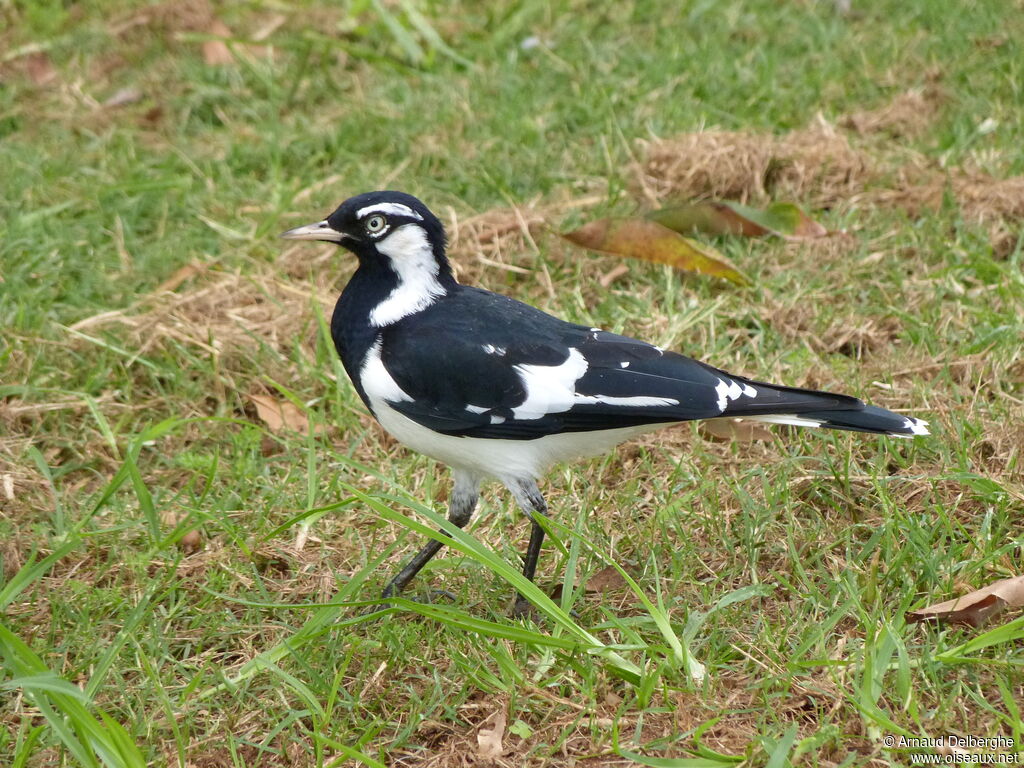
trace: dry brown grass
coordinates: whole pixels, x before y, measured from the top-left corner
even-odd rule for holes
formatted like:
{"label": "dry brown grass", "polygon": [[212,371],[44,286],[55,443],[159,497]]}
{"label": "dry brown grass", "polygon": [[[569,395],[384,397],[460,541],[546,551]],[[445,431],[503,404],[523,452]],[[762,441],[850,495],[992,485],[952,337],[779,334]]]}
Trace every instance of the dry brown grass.
{"label": "dry brown grass", "polygon": [[854,148],[845,135],[820,116],[806,128],[780,137],[762,134],[709,130],[647,143],[638,179],[642,196],[656,206],[667,200],[726,199],[755,203],[773,199],[795,199],[816,208],[831,206],[861,191],[877,175],[870,156]]}
{"label": "dry brown grass", "polygon": [[915,138],[925,133],[939,117],[945,98],[942,90],[934,85],[928,87],[912,89],[896,95],[891,101],[876,108],[856,111],[843,117],[839,122],[842,127],[847,128],[862,136],[880,134],[891,139]]}
{"label": "dry brown grass", "polygon": [[[397,755],[396,764],[417,766],[421,768],[458,768],[566,765],[621,767],[634,764],[615,754],[612,748],[612,728],[618,728],[620,742],[627,743],[641,728],[645,739],[670,739],[675,735],[689,732],[714,717],[720,710],[703,696],[674,691],[668,699],[656,694],[650,710],[621,710],[622,697],[613,685],[608,687],[593,707],[585,706],[572,698],[547,689],[527,685],[521,692],[517,705],[521,714],[525,709],[531,715],[521,718],[533,731],[527,739],[506,731],[502,743],[504,751],[499,759],[486,759],[479,756],[478,736],[481,730],[492,726],[497,714],[508,705],[504,699],[479,695],[470,699],[459,708],[460,724],[425,721],[420,726],[419,735],[426,750]],[[755,716],[731,713],[705,732],[703,743],[710,748],[731,754],[741,753],[757,731]],[[717,682],[724,689],[731,689],[726,706],[732,709],[755,705],[757,697],[744,690],[745,679],[726,680],[727,675]]]}
{"label": "dry brown grass", "polygon": [[819,116],[808,127],[782,136],[714,130],[702,131],[645,143],[643,160],[635,175],[638,193],[649,205],[660,206],[671,200],[724,199],[759,204],[772,200],[792,199],[812,208],[828,208],[842,204],[871,208],[897,208],[914,217],[939,210],[946,198],[953,199],[966,223],[986,226],[995,255],[1005,257],[1018,245],[1021,221],[1024,217],[1024,177],[998,178],[972,167],[942,168],[901,141],[921,134],[939,117],[943,97],[938,89],[907,91],[880,108],[850,114],[838,123],[853,132],[853,138]]}
{"label": "dry brown grass", "polygon": [[794,345],[805,345],[819,354],[826,355],[838,353],[861,361],[875,352],[890,351],[898,341],[902,330],[901,322],[895,317],[865,317],[852,312],[832,322],[828,327],[823,329],[816,326],[814,309],[802,304],[779,306],[771,315],[772,326],[784,337],[789,338]]}
{"label": "dry brown grass", "polygon": [[493,209],[461,219],[455,211],[450,212],[447,227],[449,234],[449,253],[462,269],[466,268],[465,262],[475,260],[484,263],[498,261],[504,267],[508,261],[517,257],[529,246],[537,247],[533,241],[547,217],[544,210],[535,201],[519,206]]}
{"label": "dry brown grass", "polygon": [[[312,302],[319,302],[322,311],[329,319],[337,291],[332,285],[339,271],[344,271],[346,260],[340,260],[336,268],[337,248],[330,246],[311,258],[308,249],[294,247],[285,249],[276,265],[252,264],[250,269],[228,273],[217,271],[216,265],[200,266],[180,284],[157,291],[138,300],[128,310],[107,312],[83,319],[72,326],[72,330],[91,334],[99,329],[120,328],[130,341],[133,351],[143,356],[173,341],[218,358],[227,369],[261,343],[281,353],[291,347],[303,328],[308,329],[304,340],[307,347],[312,341]],[[77,341],[76,345],[83,346],[89,342]]]}
{"label": "dry brown grass", "polygon": [[1015,247],[1021,235],[1020,223],[1024,216],[1024,176],[999,179],[978,170],[960,169],[942,170],[918,166],[910,173],[902,172],[900,183],[887,187],[872,189],[864,197],[864,202],[874,206],[899,208],[914,217],[939,210],[948,198],[956,204],[963,219],[969,224],[982,225],[986,228],[995,254],[1005,258]]}

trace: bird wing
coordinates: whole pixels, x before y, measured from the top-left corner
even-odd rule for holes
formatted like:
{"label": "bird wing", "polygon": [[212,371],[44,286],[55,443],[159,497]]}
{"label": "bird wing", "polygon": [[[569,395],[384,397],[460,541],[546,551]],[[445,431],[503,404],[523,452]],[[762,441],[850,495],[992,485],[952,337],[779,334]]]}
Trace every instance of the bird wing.
{"label": "bird wing", "polygon": [[731,375],[679,354],[628,337],[565,322],[509,298],[469,288],[445,303],[444,313],[429,309],[382,331],[380,352],[382,364],[403,395],[387,399],[388,405],[417,423],[444,434],[502,439],[532,439],[555,433],[601,430],[708,418],[787,414],[828,409],[861,409],[864,404],[854,398],[770,385]]}

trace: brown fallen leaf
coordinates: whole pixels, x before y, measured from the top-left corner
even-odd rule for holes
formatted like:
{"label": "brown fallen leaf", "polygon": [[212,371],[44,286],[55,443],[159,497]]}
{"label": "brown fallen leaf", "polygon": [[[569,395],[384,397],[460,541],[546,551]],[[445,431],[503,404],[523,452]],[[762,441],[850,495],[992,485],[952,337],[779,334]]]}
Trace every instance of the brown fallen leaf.
{"label": "brown fallen leaf", "polygon": [[477,736],[477,755],[480,759],[490,761],[496,760],[504,754],[504,749],[502,745],[507,719],[504,710],[499,710],[495,716],[493,727],[489,729],[479,729]]}
{"label": "brown fallen leaf", "polygon": [[[202,536],[198,530],[193,529],[184,533],[177,541],[177,546],[186,554],[192,554],[203,548],[203,540]],[[169,510],[161,513],[161,520],[167,527],[171,529],[175,528],[185,519],[186,515],[177,513]]]}
{"label": "brown fallen leaf", "polygon": [[822,237],[830,234],[827,229],[812,219],[796,204],[785,202],[775,202],[762,210],[731,201],[703,201],[656,210],[646,214],[648,218],[682,234],[694,231],[715,235],[731,235],[747,237],[759,237],[767,235],[775,235],[790,239],[802,239]]}
{"label": "brown fallen leaf", "polygon": [[222,66],[232,64],[235,58],[224,39],[232,37],[232,33],[229,27],[222,21],[214,19],[206,32],[215,38],[223,39],[210,39],[203,42],[202,49],[204,62],[210,66]]}
{"label": "brown fallen leaf", "polygon": [[585,585],[585,591],[588,593],[601,593],[616,590],[624,589],[627,585],[625,580],[616,568],[610,566],[606,566],[592,575]]}
{"label": "brown fallen leaf", "polygon": [[248,398],[256,407],[258,416],[272,432],[287,430],[308,434],[309,430],[308,420],[304,412],[288,400],[279,400],[269,395],[249,394]]}
{"label": "brown fallen leaf", "polygon": [[196,261],[192,261],[174,272],[173,274],[155,288],[153,292],[157,294],[168,292],[173,292],[183,283],[188,279],[200,273],[203,269],[202,265]]}
{"label": "brown fallen leaf", "polygon": [[37,51],[26,56],[26,68],[27,74],[33,85],[42,87],[54,81],[57,77],[57,72],[52,63],[51,59],[45,51]]}
{"label": "brown fallen leaf", "polygon": [[771,430],[759,423],[749,420],[734,418],[727,418],[723,419],[713,419],[702,421],[698,427],[701,434],[713,440],[746,442],[759,441],[771,441],[774,436]]}
{"label": "brown fallen leaf", "polygon": [[725,278],[740,285],[750,284],[750,280],[726,260],[724,256],[712,247],[685,237],[655,221],[639,218],[603,219],[592,222],[561,236],[571,242],[588,249],[620,256],[667,264],[677,268]]}
{"label": "brown fallen leaf", "polygon": [[963,596],[905,613],[905,620],[909,623],[931,620],[942,623],[964,623],[976,628],[1008,607],[1024,607],[1024,575],[1001,580]]}

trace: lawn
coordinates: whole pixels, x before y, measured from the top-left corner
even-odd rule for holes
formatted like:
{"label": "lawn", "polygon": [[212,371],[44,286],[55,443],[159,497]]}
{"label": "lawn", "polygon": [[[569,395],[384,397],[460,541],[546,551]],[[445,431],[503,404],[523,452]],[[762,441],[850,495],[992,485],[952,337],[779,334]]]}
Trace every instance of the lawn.
{"label": "lawn", "polygon": [[[908,765],[921,753],[899,738],[998,737],[996,759],[1018,762],[1024,749],[1024,616],[1013,605],[981,626],[906,622],[905,613],[1024,572],[1024,239],[1024,20],[1019,3],[901,1],[593,2],[365,0],[346,4],[0,0],[0,578],[0,753],[13,766],[170,766],[194,768],[363,765],[662,766]],[[769,434],[716,436],[691,423],[654,433],[606,457],[553,470],[542,486],[554,516],[528,621],[509,617],[528,525],[499,486],[486,486],[478,515],[387,613],[365,616],[366,604],[444,516],[448,471],[398,445],[372,422],[338,362],[325,324],[354,261],[332,246],[279,241],[280,230],[320,219],[351,194],[383,187],[417,194],[446,222],[458,278],[530,302],[564,318],[641,338],[757,379],[844,392],[931,421],[933,436],[909,441],[775,426]],[[718,237],[713,244],[752,279],[749,286],[578,249],[557,235],[603,216],[625,216],[691,198],[797,202],[833,233],[816,239]],[[455,597],[421,604],[433,588]]]}

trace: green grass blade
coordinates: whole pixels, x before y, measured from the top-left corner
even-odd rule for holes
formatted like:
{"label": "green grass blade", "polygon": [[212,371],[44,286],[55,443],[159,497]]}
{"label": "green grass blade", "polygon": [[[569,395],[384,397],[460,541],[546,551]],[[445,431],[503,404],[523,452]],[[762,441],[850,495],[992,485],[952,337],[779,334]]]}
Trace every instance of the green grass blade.
{"label": "green grass blade", "polygon": [[641,765],[653,768],[724,768],[736,765],[736,761],[717,760],[706,757],[691,757],[669,758],[650,757],[626,750],[618,750],[617,755]]}
{"label": "green grass blade", "polygon": [[392,498],[395,502],[406,504],[414,509],[416,513],[430,520],[437,528],[433,528],[397,511],[354,487],[343,483],[344,488],[372,508],[383,518],[438,541],[468,556],[508,583],[527,599],[546,618],[572,636],[590,653],[603,659],[611,667],[631,679],[639,680],[640,668],[625,659],[584,629],[535,585],[498,555],[448,520],[415,500]]}
{"label": "green grass blade", "polygon": [[998,645],[1017,644],[1024,640],[1024,615],[1006,624],[995,628],[973,638],[951,649],[936,654],[934,658],[945,663],[957,663],[990,661],[979,657],[971,656],[982,650]]}
{"label": "green grass blade", "polygon": [[125,458],[125,464],[132,487],[144,517],[148,525],[152,542],[160,541],[160,520],[151,494],[136,462],[136,452],[129,450]]}
{"label": "green grass blade", "polygon": [[[629,586],[650,616],[664,639],[671,649],[676,664],[686,669],[690,678],[696,681],[702,680],[706,674],[704,666],[690,653],[689,649],[677,635],[671,624],[667,611],[659,599],[659,606],[653,603],[642,588],[630,574],[586,537],[579,535],[579,539],[587,548],[589,552],[606,564],[614,568]],[[574,535],[570,529],[557,521],[551,521],[552,526],[570,536]]]}
{"label": "green grass blade", "polygon": [[460,55],[450,47],[446,43],[416,6],[413,0],[399,0],[399,4],[412,25],[432,48],[462,66],[468,68],[473,66],[472,62]]}
{"label": "green grass blade", "polygon": [[385,764],[375,759],[368,756],[356,749],[347,745],[343,744],[320,733],[316,733],[314,736],[319,743],[336,750],[342,754],[342,756],[328,764],[328,768],[337,768],[342,765],[348,760],[354,760],[370,768],[388,768]]}
{"label": "green grass blade", "polygon": [[47,728],[43,725],[39,725],[29,729],[28,734],[18,743],[11,768],[25,768],[36,744],[40,737]]}
{"label": "green grass blade", "polygon": [[786,730],[782,737],[773,745],[765,768],[785,768],[790,765],[789,756],[791,752],[798,733],[798,723],[792,723]]}
{"label": "green grass blade", "polygon": [[26,452],[46,481],[52,495],[54,504],[53,527],[56,534],[60,536],[65,535],[65,516],[62,502],[51,469],[42,453],[33,445],[28,445]]}
{"label": "green grass blade", "polygon": [[[0,623],[0,651],[5,669],[13,678],[4,687],[17,687],[35,704],[63,745],[84,765],[92,767],[102,763],[110,768],[145,768],[145,759],[120,725],[113,728],[97,720],[86,708],[88,697],[79,689],[49,670],[43,661],[19,638],[5,626]],[[112,722],[105,714],[101,714],[108,724]]]}
{"label": "green grass blade", "polygon": [[129,613],[117,634],[107,647],[97,663],[93,667],[91,676],[84,689],[85,695],[89,701],[96,695],[103,684],[110,669],[114,665],[121,650],[129,641],[143,621],[150,617],[150,607],[152,599],[157,592],[164,588],[164,584],[160,582],[153,582],[147,589],[140,600]]}
{"label": "green grass blade", "polygon": [[399,19],[378,0],[371,0],[371,4],[380,19],[383,23],[394,40],[404,53],[409,63],[418,66],[424,63],[426,56],[422,48],[411,33],[406,28]]}
{"label": "green grass blade", "polygon": [[262,536],[260,540],[265,542],[273,540],[297,524],[301,523],[311,518],[318,518],[330,512],[336,511],[350,506],[355,499],[354,496],[337,502],[305,510],[292,516],[285,521]]}
{"label": "green grass blade", "polygon": [[4,611],[18,595],[47,572],[61,559],[77,548],[82,541],[76,538],[65,542],[58,548],[38,562],[34,562],[35,552],[30,556],[28,561],[6,582],[0,592],[0,611]]}
{"label": "green grass blade", "polygon": [[82,690],[51,672],[41,673],[15,677],[3,683],[0,687],[9,690],[22,688],[64,695],[85,703],[89,700]]}

